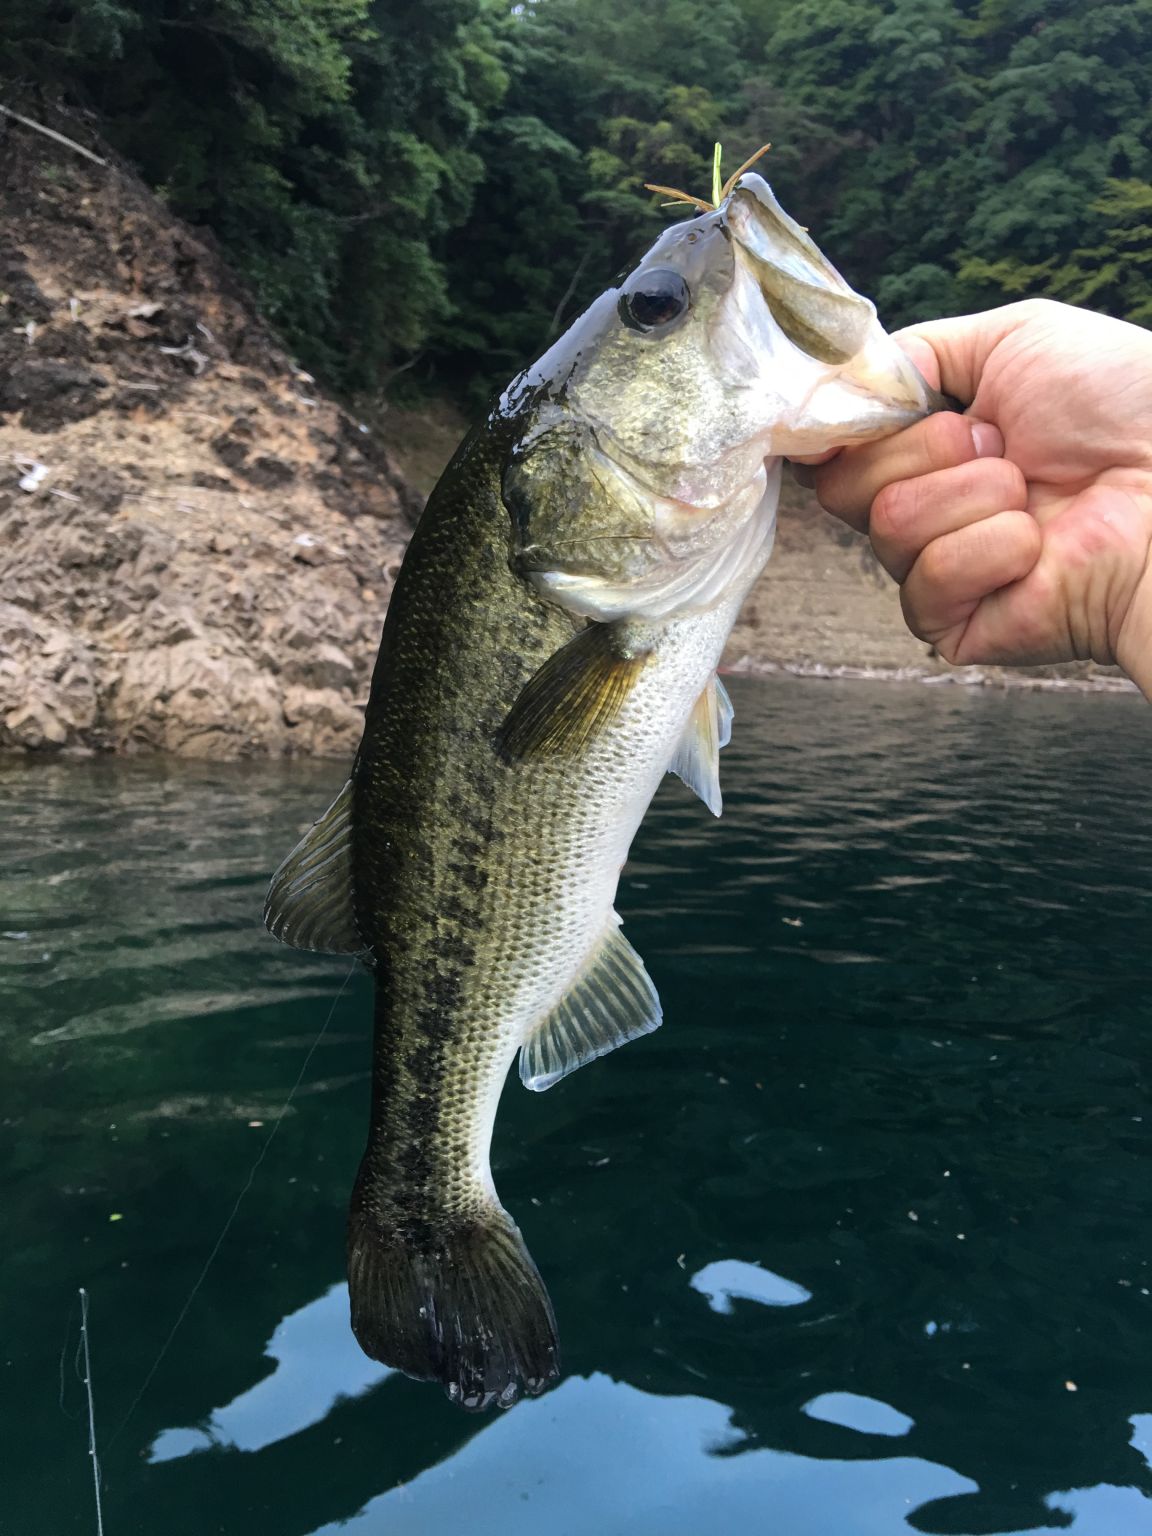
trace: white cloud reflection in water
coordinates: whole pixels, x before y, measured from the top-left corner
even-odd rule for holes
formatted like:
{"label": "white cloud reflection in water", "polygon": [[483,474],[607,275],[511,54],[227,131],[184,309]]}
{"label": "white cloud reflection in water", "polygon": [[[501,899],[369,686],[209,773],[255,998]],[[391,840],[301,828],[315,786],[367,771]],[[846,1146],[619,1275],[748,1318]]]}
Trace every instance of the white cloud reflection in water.
{"label": "white cloud reflection in water", "polygon": [[895,1437],[907,1434],[914,1424],[914,1420],[893,1407],[877,1399],[853,1392],[841,1391],[823,1393],[802,1406],[801,1412],[814,1419],[860,1432]]}
{"label": "white cloud reflection in water", "polygon": [[791,1536],[828,1536],[832,1530],[851,1531],[852,1536],[889,1536],[907,1530],[906,1515],[925,1501],[976,1490],[972,1481],[943,1466],[915,1457],[835,1461],[758,1448],[727,1457],[714,1454],[735,1441],[728,1407],[698,1396],[656,1396],[598,1373],[588,1378],[570,1378],[549,1394],[495,1418],[451,1456],[402,1486],[382,1493],[350,1520],[323,1525],[310,1536],[445,1536],[537,1536],[549,1532],[588,1536],[625,1532],[632,1536],[667,1536],[667,1532],[761,1531],[770,1510],[770,1529]]}
{"label": "white cloud reflection in water", "polygon": [[811,1293],[802,1286],[754,1263],[737,1260],[719,1260],[707,1265],[690,1278],[691,1288],[705,1296],[712,1311],[722,1314],[731,1314],[733,1299],[748,1300],[771,1306],[792,1306],[804,1303],[811,1299]]}
{"label": "white cloud reflection in water", "polygon": [[152,1463],[172,1460],[219,1447],[254,1452],[318,1423],[342,1399],[361,1396],[393,1372],[363,1355],[350,1330],[347,1286],[340,1282],[316,1299],[283,1319],[274,1332],[264,1354],[277,1362],[274,1371],[197,1426],[167,1429],[158,1434],[147,1455]]}

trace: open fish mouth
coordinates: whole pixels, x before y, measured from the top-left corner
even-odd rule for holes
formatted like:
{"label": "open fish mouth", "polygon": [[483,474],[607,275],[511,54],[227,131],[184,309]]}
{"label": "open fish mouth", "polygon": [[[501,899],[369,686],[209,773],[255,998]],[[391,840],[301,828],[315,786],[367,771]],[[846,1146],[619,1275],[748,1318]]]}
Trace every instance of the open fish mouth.
{"label": "open fish mouth", "polygon": [[[781,454],[812,452],[884,435],[922,418],[925,413],[954,406],[931,387],[879,323],[873,303],[853,290],[806,231],[782,209],[764,178],[752,173],[743,175],[719,212],[738,252],[734,292],[743,281],[753,281],[773,326],[790,346],[793,365],[797,370],[788,418],[772,434],[770,452]],[[765,355],[775,352],[769,341],[762,348]],[[784,362],[776,351],[777,367]]]}

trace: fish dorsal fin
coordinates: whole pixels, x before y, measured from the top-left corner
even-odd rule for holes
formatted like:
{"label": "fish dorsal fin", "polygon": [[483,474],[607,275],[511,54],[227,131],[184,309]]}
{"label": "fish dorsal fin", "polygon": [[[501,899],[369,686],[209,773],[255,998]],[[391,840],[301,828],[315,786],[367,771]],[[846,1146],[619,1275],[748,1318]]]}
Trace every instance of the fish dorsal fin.
{"label": "fish dorsal fin", "polygon": [[730,742],[733,711],[727,692],[714,674],[696,702],[669,768],[697,795],[715,816],[722,815],[722,799],[719,780],[719,750]]}
{"label": "fish dorsal fin", "polygon": [[363,952],[366,947],[355,922],[352,895],[351,844],[352,781],[347,782],[330,807],[286,857],[272,877],[263,914],[266,927],[280,941],[301,949],[351,954]]}
{"label": "fish dorsal fin", "polygon": [[535,1029],[520,1049],[520,1077],[527,1088],[541,1092],[584,1064],[656,1029],[663,1019],[658,995],[638,953],[619,931],[620,917],[613,911],[610,926],[579,977],[550,1015]]}
{"label": "fish dorsal fin", "polygon": [[549,658],[525,686],[498,733],[497,747],[507,762],[544,757],[562,758],[577,754],[599,731],[610,726],[619,714],[646,659],[643,654],[630,654],[612,625],[590,624]]}

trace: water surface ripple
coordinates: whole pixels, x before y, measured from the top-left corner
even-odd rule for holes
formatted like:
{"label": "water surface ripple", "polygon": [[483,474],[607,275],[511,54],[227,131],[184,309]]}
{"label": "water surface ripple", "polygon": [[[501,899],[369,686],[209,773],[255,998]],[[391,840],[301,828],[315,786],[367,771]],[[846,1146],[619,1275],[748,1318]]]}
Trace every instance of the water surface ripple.
{"label": "water surface ripple", "polygon": [[348,969],[345,962],[281,949],[258,926],[266,874],[339,785],[340,765],[10,764],[0,768],[0,1113],[2,1128],[0,1531],[25,1536],[93,1529],[83,1398],[72,1368],[75,1288],[89,1287],[109,1536],[546,1536],[773,1532],[780,1536],[980,1536],[1019,1531],[1128,1536],[1152,1532],[1152,953],[1150,945],[1152,713],[1130,696],[1019,696],[914,687],[735,681],[736,734],[723,762],[726,815],[717,825],[675,780],[662,791],[622,879],[620,911],[664,998],[666,1027],[537,1097],[508,1086],[494,1149],[497,1180],[550,1284],[563,1335],[565,1378],[555,1391],[506,1415],[478,1420],[359,1355],[348,1336],[342,1275],[344,1207],[365,1130],[370,985],[355,974],[249,1197],[155,1381],[115,1443],[109,1443],[191,1287]]}

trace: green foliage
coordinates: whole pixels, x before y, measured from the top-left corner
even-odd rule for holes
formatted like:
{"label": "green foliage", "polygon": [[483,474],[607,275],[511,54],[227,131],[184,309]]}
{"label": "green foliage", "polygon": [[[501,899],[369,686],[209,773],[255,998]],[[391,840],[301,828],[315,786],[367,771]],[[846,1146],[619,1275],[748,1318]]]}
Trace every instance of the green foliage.
{"label": "green foliage", "polygon": [[1010,256],[991,261],[978,257],[968,258],[958,275],[979,300],[989,294],[994,300],[1006,294],[1015,297],[1040,295],[1098,309],[1141,324],[1152,325],[1152,185],[1141,181],[1109,180],[1092,210],[1102,216],[1099,242],[1076,250],[1065,259],[1054,256],[1032,264]]}
{"label": "green foliage", "polygon": [[642,184],[653,180],[708,195],[712,140],[722,139],[728,169],[768,139],[775,147],[763,167],[785,202],[892,324],[1039,291],[1152,325],[1152,0],[745,0],[62,0],[7,0],[0,30],[6,76],[49,85],[102,114],[108,133],[182,214],[210,225],[304,361],[344,388],[380,389],[399,365],[416,360],[425,382],[483,395],[543,347],[673,217]]}
{"label": "green foliage", "polygon": [[103,0],[17,0],[3,20],[5,73],[18,82],[44,82],[100,114],[107,134],[181,215],[211,226],[271,317],[303,359],[344,388],[373,388],[398,357],[420,346],[450,308],[440,241],[467,216],[484,165],[468,146],[499,105],[507,84],[500,35],[509,19],[491,0],[134,0],[131,5]]}

